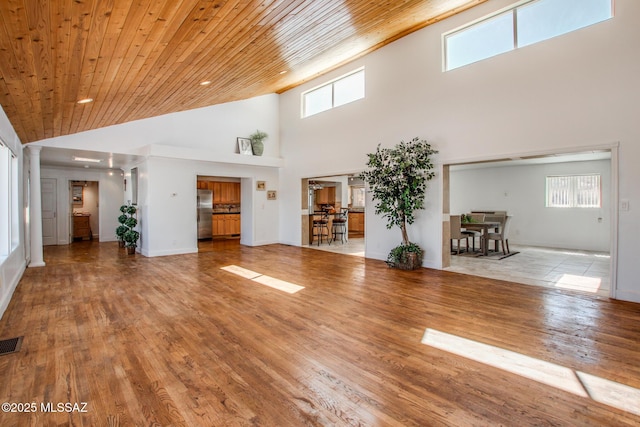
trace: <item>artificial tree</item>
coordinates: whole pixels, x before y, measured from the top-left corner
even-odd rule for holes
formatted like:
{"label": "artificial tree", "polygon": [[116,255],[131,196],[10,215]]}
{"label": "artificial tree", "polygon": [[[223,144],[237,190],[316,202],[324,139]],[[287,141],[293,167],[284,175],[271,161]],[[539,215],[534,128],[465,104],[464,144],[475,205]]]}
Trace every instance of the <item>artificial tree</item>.
{"label": "artificial tree", "polygon": [[375,213],[387,219],[387,228],[400,227],[402,235],[402,243],[390,251],[387,262],[390,266],[405,269],[413,269],[421,266],[423,251],[419,246],[409,240],[407,226],[415,221],[414,211],[424,208],[427,182],[435,176],[431,156],[437,153],[426,140],[416,137],[408,142],[402,141],[393,148],[381,148],[380,143],[375,152],[368,154],[367,170],[359,176],[367,182],[375,203]]}

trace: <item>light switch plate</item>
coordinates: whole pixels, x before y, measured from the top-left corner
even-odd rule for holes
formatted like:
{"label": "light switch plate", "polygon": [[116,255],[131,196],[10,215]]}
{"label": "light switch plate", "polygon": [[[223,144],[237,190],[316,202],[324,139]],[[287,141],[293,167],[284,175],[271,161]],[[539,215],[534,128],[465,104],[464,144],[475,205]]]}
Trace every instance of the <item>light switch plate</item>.
{"label": "light switch plate", "polygon": [[620,210],[624,212],[628,212],[630,210],[629,201],[630,200],[621,200],[620,205]]}

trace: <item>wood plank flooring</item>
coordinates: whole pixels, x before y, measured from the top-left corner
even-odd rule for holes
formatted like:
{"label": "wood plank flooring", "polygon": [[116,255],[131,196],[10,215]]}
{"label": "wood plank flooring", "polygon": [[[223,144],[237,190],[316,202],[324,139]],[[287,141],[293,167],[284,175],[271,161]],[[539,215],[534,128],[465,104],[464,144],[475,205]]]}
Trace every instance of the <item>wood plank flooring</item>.
{"label": "wood plank flooring", "polygon": [[[632,407],[640,387],[640,305],[598,298],[568,291],[541,288],[429,269],[412,272],[390,270],[384,262],[284,245],[273,245],[253,248],[227,242],[210,251],[186,255],[151,258],[129,256],[114,243],[80,242],[71,245],[45,248],[46,267],[27,269],[0,324],[0,339],[25,335],[21,351],[0,357],[0,402],[37,404],[35,413],[0,413],[0,426],[128,426],[489,426],[640,426],[640,412]],[[582,395],[537,379],[536,371],[530,378],[508,371],[503,358],[490,365],[477,360],[478,350],[465,354],[464,341],[454,343],[465,357],[421,342],[427,328],[553,364],[578,377],[585,373],[605,381],[601,392],[585,383]],[[220,269],[231,264],[304,287],[300,292],[288,294]],[[86,403],[86,412],[44,412],[41,405],[65,403]]]}

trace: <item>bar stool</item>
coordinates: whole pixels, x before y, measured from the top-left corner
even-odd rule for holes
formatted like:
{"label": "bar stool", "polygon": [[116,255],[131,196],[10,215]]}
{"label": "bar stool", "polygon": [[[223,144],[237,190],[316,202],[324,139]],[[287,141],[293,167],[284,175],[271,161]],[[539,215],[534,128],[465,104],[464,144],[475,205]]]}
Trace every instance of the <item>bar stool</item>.
{"label": "bar stool", "polygon": [[343,208],[339,213],[334,213],[334,218],[332,224],[332,240],[335,241],[337,240],[338,236],[340,236],[341,243],[344,243],[347,230],[347,219],[348,209]]}
{"label": "bar stool", "polygon": [[314,214],[313,219],[313,237],[318,239],[318,247],[322,242],[323,236],[326,236],[328,243],[330,243],[330,237],[328,225],[328,214],[325,212]]}

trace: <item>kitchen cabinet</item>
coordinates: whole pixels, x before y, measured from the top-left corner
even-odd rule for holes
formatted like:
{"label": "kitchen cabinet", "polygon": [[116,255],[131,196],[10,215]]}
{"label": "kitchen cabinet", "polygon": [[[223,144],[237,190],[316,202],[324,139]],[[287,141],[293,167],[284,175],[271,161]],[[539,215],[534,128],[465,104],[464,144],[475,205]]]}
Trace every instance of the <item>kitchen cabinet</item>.
{"label": "kitchen cabinet", "polygon": [[230,182],[214,182],[210,182],[213,193],[213,204],[240,204],[240,183]]}
{"label": "kitchen cabinet", "polygon": [[364,212],[349,212],[348,217],[348,231],[356,233],[364,233]]}
{"label": "kitchen cabinet", "polygon": [[336,187],[326,187],[315,191],[315,203],[318,205],[324,205],[326,204],[331,205],[335,204]]}
{"label": "kitchen cabinet", "polygon": [[214,237],[225,236],[229,236],[240,235],[241,229],[240,213],[231,213],[229,214],[216,214],[212,215],[212,223],[213,235]]}
{"label": "kitchen cabinet", "polygon": [[224,221],[223,214],[218,214],[216,215],[212,215],[212,233],[213,237],[218,236],[224,236]]}
{"label": "kitchen cabinet", "polygon": [[240,183],[229,183],[229,194],[230,204],[240,204],[241,202],[241,192]]}
{"label": "kitchen cabinet", "polygon": [[240,221],[240,214],[226,214],[225,223],[225,231],[227,235],[239,235],[241,230]]}
{"label": "kitchen cabinet", "polygon": [[92,234],[90,226],[90,215],[73,215],[73,238],[79,238],[88,240],[92,238]]}
{"label": "kitchen cabinet", "polygon": [[222,190],[222,182],[210,182],[212,188],[211,188],[213,192],[213,204],[220,204],[224,203],[223,200],[224,198]]}
{"label": "kitchen cabinet", "polygon": [[206,181],[198,180],[197,183],[197,189],[209,190],[213,190],[213,182],[211,181]]}

